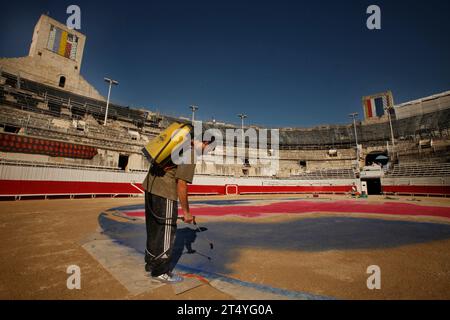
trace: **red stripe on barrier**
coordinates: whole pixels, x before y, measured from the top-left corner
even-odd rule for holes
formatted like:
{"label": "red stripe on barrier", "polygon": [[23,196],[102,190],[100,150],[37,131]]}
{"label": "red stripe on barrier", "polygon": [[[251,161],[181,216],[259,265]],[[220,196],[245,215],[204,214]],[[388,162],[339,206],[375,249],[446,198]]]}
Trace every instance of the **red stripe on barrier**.
{"label": "red stripe on barrier", "polygon": [[[113,193],[124,193],[135,194],[139,191],[129,183],[97,182],[56,181],[10,180],[0,180],[0,195],[27,195],[38,194],[42,195],[49,194],[90,194]],[[238,194],[265,193],[344,193],[350,191],[351,186],[330,186],[324,187],[304,186],[238,186]],[[190,194],[213,194],[222,195],[226,194],[225,186],[217,185],[190,185],[188,190]]]}
{"label": "red stripe on barrier", "polygon": [[215,185],[190,185],[189,184],[188,189],[189,194],[211,194],[224,195],[225,193],[225,186]]}
{"label": "red stripe on barrier", "polygon": [[[0,195],[27,195],[66,194],[139,194],[139,190],[130,183],[100,182],[55,181],[8,180],[0,180]],[[351,186],[237,186],[238,194],[276,194],[284,193],[288,194],[301,193],[347,193],[351,191]],[[450,186],[383,186],[383,192],[388,193],[411,194],[450,195]],[[190,185],[188,190],[190,194],[221,195],[226,195],[226,186],[220,185]],[[138,188],[143,185],[137,184]]]}
{"label": "red stripe on barrier", "polygon": [[129,183],[116,183],[110,182],[106,183],[102,182],[85,182],[63,181],[39,181],[17,180],[0,180],[0,195],[47,195],[84,194],[140,194],[140,192]]}
{"label": "red stripe on barrier", "polygon": [[424,186],[415,185],[411,186],[383,186],[381,190],[385,193],[411,194],[434,194],[449,195],[450,193],[450,186]]}

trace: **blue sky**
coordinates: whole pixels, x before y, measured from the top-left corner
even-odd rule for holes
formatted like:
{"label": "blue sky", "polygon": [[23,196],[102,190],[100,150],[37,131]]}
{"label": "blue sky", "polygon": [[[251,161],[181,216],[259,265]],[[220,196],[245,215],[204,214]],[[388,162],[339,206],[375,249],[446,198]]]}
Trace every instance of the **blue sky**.
{"label": "blue sky", "polygon": [[[0,15],[0,57],[15,57],[27,55],[34,25],[41,14],[49,12],[51,16],[63,22],[67,19],[66,9],[69,4],[79,4],[82,13],[81,32],[88,35],[81,74],[105,96],[107,89],[102,77],[108,76],[120,81],[120,85],[113,89],[112,100],[125,105],[143,107],[173,115],[190,115],[189,104],[199,105],[198,119],[208,120],[214,117],[220,121],[240,123],[236,115],[241,112],[248,114],[248,123],[270,126],[307,127],[322,124],[349,123],[348,113],[356,111],[362,116],[361,96],[392,89],[395,102],[400,103],[450,89],[450,25],[447,20],[450,9],[449,1],[272,1],[78,1],[11,1],[3,3]],[[380,5],[382,15],[382,30],[373,31],[366,29],[366,8],[371,4]]]}

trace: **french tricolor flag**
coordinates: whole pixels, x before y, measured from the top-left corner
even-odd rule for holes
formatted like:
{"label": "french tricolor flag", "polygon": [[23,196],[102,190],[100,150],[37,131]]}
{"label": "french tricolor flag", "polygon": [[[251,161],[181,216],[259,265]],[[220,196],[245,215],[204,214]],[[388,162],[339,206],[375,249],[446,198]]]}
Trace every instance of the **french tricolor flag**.
{"label": "french tricolor flag", "polygon": [[388,103],[388,98],[385,96],[380,96],[382,97],[378,97],[367,99],[366,99],[364,103],[365,105],[365,110],[366,118],[380,117],[384,115],[385,113],[385,108],[387,107]]}

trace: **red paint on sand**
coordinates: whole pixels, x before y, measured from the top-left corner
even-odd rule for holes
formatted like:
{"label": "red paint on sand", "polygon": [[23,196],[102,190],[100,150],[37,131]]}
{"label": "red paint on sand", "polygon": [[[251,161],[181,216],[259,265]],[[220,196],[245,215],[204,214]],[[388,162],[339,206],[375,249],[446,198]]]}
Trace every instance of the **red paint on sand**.
{"label": "red paint on sand", "polygon": [[[419,216],[436,216],[450,218],[450,207],[426,206],[404,203],[369,203],[357,201],[339,201],[325,202],[303,201],[287,201],[285,202],[278,202],[265,205],[259,205],[247,206],[239,205],[217,206],[191,207],[192,214],[199,216],[218,216],[235,215],[247,217],[256,217],[264,215],[277,214],[297,214],[327,212],[338,213],[357,213],[380,214],[398,215]],[[135,217],[144,216],[144,211],[132,211],[126,212],[127,215]],[[178,213],[182,215],[182,210],[179,209]]]}

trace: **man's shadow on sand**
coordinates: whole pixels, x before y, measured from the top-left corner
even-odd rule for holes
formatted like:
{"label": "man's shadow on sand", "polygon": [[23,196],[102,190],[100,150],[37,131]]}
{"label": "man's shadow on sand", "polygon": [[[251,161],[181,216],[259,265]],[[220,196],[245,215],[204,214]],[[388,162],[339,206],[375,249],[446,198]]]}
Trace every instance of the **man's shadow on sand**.
{"label": "man's shadow on sand", "polygon": [[207,231],[208,229],[204,227],[201,227],[197,229],[194,229],[187,227],[184,228],[179,228],[177,231],[174,246],[172,250],[171,268],[173,269],[176,266],[183,254],[197,255],[211,261],[211,257],[208,256],[194,249],[193,246],[197,239],[197,233]]}

